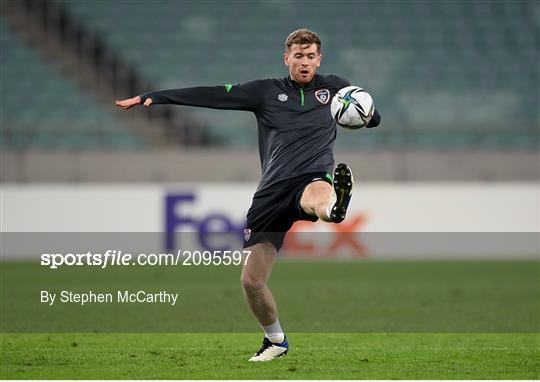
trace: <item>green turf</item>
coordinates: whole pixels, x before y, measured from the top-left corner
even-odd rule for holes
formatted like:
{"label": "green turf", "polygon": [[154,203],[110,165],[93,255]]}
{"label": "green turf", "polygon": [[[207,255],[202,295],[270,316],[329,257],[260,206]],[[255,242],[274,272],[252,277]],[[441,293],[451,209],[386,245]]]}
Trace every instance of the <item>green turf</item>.
{"label": "green turf", "polygon": [[[521,261],[299,262],[276,262],[270,283],[279,305],[280,319],[288,333],[292,348],[288,356],[268,364],[250,364],[246,359],[259,348],[262,336],[243,299],[239,283],[240,267],[119,267],[101,270],[84,267],[50,270],[31,263],[2,262],[0,296],[1,352],[0,377],[10,379],[378,379],[539,379],[540,372],[540,261]],[[165,289],[178,290],[181,299],[177,306],[132,304],[56,305],[50,307],[39,302],[39,290],[44,289],[58,291],[63,289],[103,291],[149,289]]]}
{"label": "green turf", "polygon": [[[540,332],[540,261],[456,261],[356,262],[351,261],[295,262],[276,262],[270,281],[270,286],[279,304],[282,322],[290,332]],[[244,300],[240,285],[240,268],[231,266],[167,267],[111,267],[104,270],[86,267],[76,267],[51,270],[32,263],[6,263],[1,263],[2,281],[0,300],[2,331],[8,332],[252,332],[257,328]],[[83,307],[77,304],[56,304],[52,307],[39,302],[42,289],[57,292],[64,290],[113,292],[117,290],[171,290],[179,293],[179,302],[174,306],[166,304],[88,304]]]}
{"label": "green turf", "polygon": [[110,334],[6,334],[2,336],[1,378],[6,379],[538,379],[540,375],[540,336],[536,334],[428,334],[379,334],[375,333],[321,334],[289,334],[292,348],[288,355],[269,363],[257,364],[247,362],[247,357],[259,346],[260,334],[197,333],[161,334]]}

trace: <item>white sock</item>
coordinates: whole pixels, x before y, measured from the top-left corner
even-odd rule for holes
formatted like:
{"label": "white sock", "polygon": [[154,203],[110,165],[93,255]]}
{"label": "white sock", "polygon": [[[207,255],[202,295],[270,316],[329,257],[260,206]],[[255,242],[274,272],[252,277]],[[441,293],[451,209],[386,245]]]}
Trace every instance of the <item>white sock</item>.
{"label": "white sock", "polygon": [[326,209],[326,215],[328,219],[331,219],[331,212],[333,205],[333,204],[331,205],[329,204]]}
{"label": "white sock", "polygon": [[265,336],[273,343],[280,343],[284,341],[285,337],[283,330],[280,325],[279,320],[276,320],[276,322],[270,325],[266,326],[262,326],[263,329],[265,333]]}
{"label": "white sock", "polygon": [[331,219],[331,215],[332,209],[334,205],[336,202],[337,198],[334,190],[332,190],[329,201],[327,205],[326,212],[328,219]]}

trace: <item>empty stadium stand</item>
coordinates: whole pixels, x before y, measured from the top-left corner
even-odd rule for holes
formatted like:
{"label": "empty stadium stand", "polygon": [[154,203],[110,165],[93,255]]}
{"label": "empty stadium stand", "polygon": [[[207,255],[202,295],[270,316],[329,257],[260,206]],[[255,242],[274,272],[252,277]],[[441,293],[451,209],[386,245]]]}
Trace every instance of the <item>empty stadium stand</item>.
{"label": "empty stadium stand", "polygon": [[[337,145],[351,147],[401,147],[411,145],[421,147],[500,147],[533,148],[538,146],[538,29],[539,3],[532,1],[476,1],[466,2],[444,1],[399,1],[303,2],[268,1],[260,2],[234,1],[159,1],[130,3],[102,1],[58,0],[76,17],[99,32],[119,52],[158,87],[165,88],[242,82],[255,78],[287,75],[281,61],[284,39],[289,31],[305,26],[319,32],[323,40],[324,61],[320,72],[339,74],[372,92],[384,118],[384,128],[369,134],[341,133]],[[191,112],[206,120],[229,145],[245,145],[257,142],[254,119],[244,113],[195,110]]]}
{"label": "empty stadium stand", "polygon": [[0,62],[2,69],[2,145],[12,149],[116,149],[140,149],[146,147],[145,139],[131,132],[130,128],[114,117],[111,111],[99,104],[91,93],[78,87],[76,83],[68,79],[53,65],[49,63],[8,27],[4,21],[0,21],[0,41],[2,48]]}
{"label": "empty stadium stand", "polygon": [[[282,63],[283,42],[288,32],[306,26],[318,32],[323,40],[323,62],[321,73],[336,73],[371,92],[383,116],[382,129],[358,132],[340,131],[336,145],[343,148],[382,149],[538,149],[539,95],[539,35],[540,3],[528,0],[459,2],[455,1],[314,1],[166,1],[136,2],[85,0],[42,0],[63,7],[74,20],[94,32],[156,89],[243,82],[255,78],[284,76],[288,73]],[[4,105],[3,142],[11,148],[145,148],[145,139],[107,108],[97,102],[91,89],[81,89],[6,26],[3,20],[0,24],[2,51],[2,93],[10,96]],[[257,141],[256,123],[252,115],[242,112],[181,108],[203,124],[209,125],[213,140],[227,147],[254,148]]]}

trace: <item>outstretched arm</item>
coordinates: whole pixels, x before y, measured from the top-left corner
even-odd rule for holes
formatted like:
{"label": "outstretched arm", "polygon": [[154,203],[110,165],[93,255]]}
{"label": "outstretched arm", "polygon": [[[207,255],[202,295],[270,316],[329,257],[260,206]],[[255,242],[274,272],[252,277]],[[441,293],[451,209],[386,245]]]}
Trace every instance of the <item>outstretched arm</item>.
{"label": "outstretched arm", "polygon": [[256,80],[240,85],[210,86],[165,90],[151,92],[125,100],[117,101],[116,105],[125,109],[128,109],[135,105],[143,103],[146,107],[152,104],[171,104],[202,107],[218,109],[241,110],[253,111],[257,109],[260,102],[262,91],[262,85],[260,80]]}
{"label": "outstretched arm", "polygon": [[[124,109],[128,109],[136,105],[141,103],[142,101],[140,96],[136,96],[136,97],[118,101],[116,101],[116,105]],[[148,107],[152,104],[152,99],[149,98],[145,100],[144,105]]]}

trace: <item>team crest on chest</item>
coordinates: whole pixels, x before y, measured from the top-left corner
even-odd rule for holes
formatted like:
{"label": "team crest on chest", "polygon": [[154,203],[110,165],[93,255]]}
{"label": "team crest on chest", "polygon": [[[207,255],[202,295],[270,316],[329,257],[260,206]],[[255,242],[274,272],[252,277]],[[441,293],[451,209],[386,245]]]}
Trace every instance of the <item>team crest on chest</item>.
{"label": "team crest on chest", "polygon": [[315,96],[318,101],[323,104],[327,104],[330,98],[330,93],[328,89],[320,89],[322,90],[318,90],[315,92]]}

